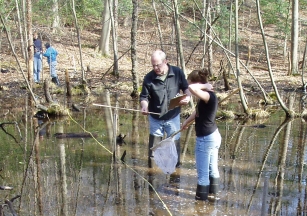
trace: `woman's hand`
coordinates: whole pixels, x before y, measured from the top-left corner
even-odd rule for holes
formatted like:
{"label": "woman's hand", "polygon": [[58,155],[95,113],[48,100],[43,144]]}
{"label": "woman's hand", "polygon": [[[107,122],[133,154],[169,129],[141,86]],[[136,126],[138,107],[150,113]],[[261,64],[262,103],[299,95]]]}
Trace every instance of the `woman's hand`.
{"label": "woman's hand", "polygon": [[190,96],[186,95],[187,96],[183,99],[179,101],[180,106],[181,105],[185,105],[189,103],[190,101]]}

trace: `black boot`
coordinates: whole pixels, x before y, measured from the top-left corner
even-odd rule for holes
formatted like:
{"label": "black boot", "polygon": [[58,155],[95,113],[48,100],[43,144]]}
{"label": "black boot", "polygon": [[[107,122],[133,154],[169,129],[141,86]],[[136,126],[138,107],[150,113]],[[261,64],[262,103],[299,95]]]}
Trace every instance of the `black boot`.
{"label": "black boot", "polygon": [[196,200],[200,200],[204,201],[208,199],[209,187],[209,185],[197,185],[196,195],[195,198]]}
{"label": "black boot", "polygon": [[162,137],[155,136],[150,134],[149,137],[148,153],[148,167],[151,168],[152,168],[152,162],[153,154],[151,148],[156,145],[160,142],[162,141]]}
{"label": "black boot", "polygon": [[58,87],[60,84],[58,77],[52,77],[52,82],[56,84]]}
{"label": "black boot", "polygon": [[56,79],[56,77],[52,77],[52,80],[51,81],[55,84],[57,84]]}
{"label": "black boot", "polygon": [[211,177],[208,179],[210,179],[210,183],[209,192],[211,194],[217,194],[219,190],[219,178],[215,178]]}
{"label": "black boot", "polygon": [[177,162],[176,167],[179,168],[181,164],[180,159],[180,153],[181,155],[180,146],[180,139],[174,141],[175,143],[177,152],[178,158]]}

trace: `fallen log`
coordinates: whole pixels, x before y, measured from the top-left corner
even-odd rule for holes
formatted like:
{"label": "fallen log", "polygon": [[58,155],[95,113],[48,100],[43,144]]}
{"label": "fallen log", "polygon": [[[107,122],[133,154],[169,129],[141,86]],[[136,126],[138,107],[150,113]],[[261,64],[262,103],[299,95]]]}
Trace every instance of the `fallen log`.
{"label": "fallen log", "polygon": [[95,139],[98,135],[97,134],[83,133],[55,133],[54,136],[55,137],[58,139],[76,138],[90,138],[95,137]]}

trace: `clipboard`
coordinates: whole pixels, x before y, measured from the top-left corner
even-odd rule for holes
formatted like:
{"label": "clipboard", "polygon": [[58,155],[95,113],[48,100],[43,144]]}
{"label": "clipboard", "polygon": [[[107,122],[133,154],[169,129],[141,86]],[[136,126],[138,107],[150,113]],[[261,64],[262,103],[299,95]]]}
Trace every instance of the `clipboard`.
{"label": "clipboard", "polygon": [[169,105],[168,110],[171,110],[179,106],[182,106],[178,103],[182,100],[185,99],[187,95],[185,94],[177,96],[170,100],[170,101]]}

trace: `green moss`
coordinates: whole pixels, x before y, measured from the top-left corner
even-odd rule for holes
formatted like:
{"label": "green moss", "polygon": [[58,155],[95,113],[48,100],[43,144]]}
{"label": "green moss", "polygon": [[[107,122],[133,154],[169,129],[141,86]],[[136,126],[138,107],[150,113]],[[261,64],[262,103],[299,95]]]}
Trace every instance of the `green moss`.
{"label": "green moss", "polygon": [[234,119],[235,117],[235,113],[234,115],[233,111],[227,110],[218,110],[216,116],[218,118],[230,119]]}
{"label": "green moss", "polygon": [[65,116],[69,114],[69,110],[58,104],[54,103],[55,104],[51,104],[48,109],[47,111],[49,115],[58,116]]}

